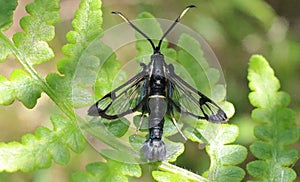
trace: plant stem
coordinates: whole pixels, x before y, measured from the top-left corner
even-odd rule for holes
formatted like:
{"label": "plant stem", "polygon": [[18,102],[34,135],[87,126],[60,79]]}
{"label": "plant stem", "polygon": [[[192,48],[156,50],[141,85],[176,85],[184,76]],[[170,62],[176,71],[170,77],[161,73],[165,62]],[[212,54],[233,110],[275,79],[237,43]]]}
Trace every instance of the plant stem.
{"label": "plant stem", "polygon": [[162,162],[161,165],[158,166],[158,168],[164,171],[169,172],[176,174],[179,174],[193,181],[202,182],[207,182],[209,181],[205,178],[201,176],[189,171],[184,169],[171,164],[167,162]]}

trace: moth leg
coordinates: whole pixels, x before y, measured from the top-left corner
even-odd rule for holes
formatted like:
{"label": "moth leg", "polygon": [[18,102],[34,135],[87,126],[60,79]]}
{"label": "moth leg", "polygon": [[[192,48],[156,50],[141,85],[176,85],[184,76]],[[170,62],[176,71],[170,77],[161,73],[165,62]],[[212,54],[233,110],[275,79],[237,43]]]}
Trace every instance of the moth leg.
{"label": "moth leg", "polygon": [[173,112],[170,112],[170,117],[171,115],[172,122],[176,128],[177,130],[185,141],[187,141],[187,139],[181,130],[178,126],[173,114]]}
{"label": "moth leg", "polygon": [[133,136],[132,141],[134,141],[138,133],[138,132],[140,129],[142,125],[145,114],[143,111],[138,125]]}
{"label": "moth leg", "polygon": [[141,116],[141,119],[140,119],[138,127],[136,128],[135,135],[137,135],[137,134],[140,129],[142,125],[145,113],[143,112]]}
{"label": "moth leg", "polygon": [[[173,100],[169,99],[168,106],[168,113],[170,114],[172,121],[172,122],[176,128],[177,130],[185,141],[187,141],[187,139],[184,135],[181,130],[178,126],[173,113],[173,106],[170,101],[171,101]],[[168,90],[168,97],[171,98],[172,98],[173,92],[173,86],[171,82],[168,82],[167,86]],[[180,108],[176,108],[177,110]]]}

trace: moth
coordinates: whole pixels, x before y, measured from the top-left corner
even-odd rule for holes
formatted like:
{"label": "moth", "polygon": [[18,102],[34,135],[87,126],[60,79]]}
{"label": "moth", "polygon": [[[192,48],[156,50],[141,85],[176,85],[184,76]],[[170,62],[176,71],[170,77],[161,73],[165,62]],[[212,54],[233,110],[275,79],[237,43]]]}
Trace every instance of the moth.
{"label": "moth", "polygon": [[140,112],[142,117],[148,116],[148,122],[149,134],[148,138],[144,143],[141,149],[142,156],[149,161],[163,161],[166,157],[166,146],[162,139],[165,117],[169,116],[179,132],[184,136],[178,127],[174,116],[174,112],[189,115],[197,119],[203,119],[215,123],[225,123],[227,119],[226,113],[212,100],[190,85],[175,73],[173,65],[165,62],[164,56],[160,51],[163,40],[166,36],[175,26],[181,19],[188,10],[195,7],[194,5],[188,5],[182,12],[162,36],[157,46],[153,42],[149,37],[129,20],[120,12],[111,12],[118,15],[135,30],[148,40],[153,49],[153,53],[150,58],[150,62],[148,65],[141,63],[142,70],[136,75],[120,86],[106,95],[89,108],[88,115],[93,116],[98,116],[110,120],[114,120],[136,112]]}

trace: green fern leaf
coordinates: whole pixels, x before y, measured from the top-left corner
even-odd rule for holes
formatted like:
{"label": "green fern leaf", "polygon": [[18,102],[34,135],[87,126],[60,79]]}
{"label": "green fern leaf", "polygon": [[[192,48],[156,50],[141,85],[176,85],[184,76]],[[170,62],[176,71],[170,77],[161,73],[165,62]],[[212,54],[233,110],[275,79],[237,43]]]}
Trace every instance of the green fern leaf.
{"label": "green fern leaf", "polygon": [[288,94],[279,90],[280,86],[279,80],[274,76],[274,72],[265,59],[261,56],[256,55],[251,57],[249,67],[248,74],[249,86],[252,92],[249,95],[249,99],[252,105],[258,107],[252,111],[252,119],[261,124],[255,128],[254,133],[258,140],[253,143],[250,147],[252,153],[258,160],[247,163],[247,169],[250,175],[252,175],[256,180],[263,181],[294,181],[296,177],[296,173],[289,166],[296,162],[298,158],[298,151],[287,146],[299,140],[299,128],[295,124],[296,113],[290,109],[286,108],[289,103],[290,99]]}
{"label": "green fern leaf", "polygon": [[52,158],[57,164],[66,164],[69,160],[70,157],[69,150],[70,149],[78,153],[82,151],[85,147],[85,142],[84,138],[75,123],[59,115],[54,115],[50,118],[54,127],[53,130],[49,130],[48,128],[42,127],[37,128],[35,134],[27,134],[22,137],[22,143],[15,142],[5,143],[0,143],[0,171],[14,172],[19,170],[21,171],[28,172],[40,168],[46,168],[50,166]]}
{"label": "green fern leaf", "polygon": [[15,99],[15,98],[19,100],[28,108],[32,108],[36,105],[37,101],[37,100],[41,95],[41,91],[42,91],[38,82],[32,78],[30,76],[26,71],[20,70],[17,69],[12,72],[10,80],[8,80],[4,77],[0,75],[0,104],[3,105],[10,105]]}
{"label": "green fern leaf", "polygon": [[[102,19],[101,5],[100,1],[94,0],[96,1],[82,1],[79,8],[75,14],[75,18],[72,23],[74,29],[67,34],[67,39],[70,43],[63,47],[63,52],[68,57],[59,61],[57,66],[60,73],[65,76],[60,76],[56,74],[52,74],[47,77],[47,81],[52,88],[56,91],[61,99],[68,103],[73,104],[74,107],[80,107],[92,104],[94,99],[88,90],[95,84],[95,92],[96,96],[103,95],[103,91],[101,91],[111,87],[113,79],[119,68],[119,63],[115,60],[115,56],[111,48],[103,44],[99,39],[103,30],[101,29]],[[98,84],[102,84],[100,89]],[[101,82],[104,78],[105,82]],[[64,90],[62,94],[60,90]],[[65,84],[69,82],[70,84]]]}
{"label": "green fern leaf", "polygon": [[92,163],[86,166],[86,171],[80,171],[73,174],[71,179],[74,182],[88,181],[91,182],[106,181],[127,182],[128,180],[128,176],[135,177],[140,177],[141,175],[141,169],[139,165],[135,164],[128,164],[119,162],[112,160],[107,160],[107,162],[106,163],[102,162]]}
{"label": "green fern leaf", "polygon": [[204,175],[209,181],[241,181],[245,174],[244,170],[234,165],[240,164],[246,159],[247,153],[247,149],[240,145],[233,145],[229,143],[234,142],[238,135],[238,128],[233,125],[218,125],[209,123],[205,123],[195,127],[201,135],[209,145],[206,148],[211,160],[211,165],[208,171],[205,172]]}
{"label": "green fern leaf", "polygon": [[[0,30],[2,31],[6,30],[12,25],[13,19],[13,12],[16,8],[18,4],[17,0],[0,0],[0,5],[1,3],[0,10]],[[0,40],[0,62],[4,61],[10,53],[10,52],[9,48]]]}
{"label": "green fern leaf", "polygon": [[54,37],[55,33],[53,24],[57,23],[59,20],[59,0],[38,0],[26,6],[26,10],[31,16],[24,17],[20,20],[20,24],[22,28],[25,32],[18,32],[13,36],[13,40],[16,46],[21,53],[26,56],[27,60],[28,60],[33,64],[39,64],[43,62],[47,61],[54,57],[54,54],[52,50],[45,41],[51,41]]}
{"label": "green fern leaf", "polygon": [[6,30],[12,25],[13,19],[13,12],[16,8],[18,4],[18,1],[16,0],[0,0],[0,5],[1,3],[0,10],[0,29],[1,31]]}
{"label": "green fern leaf", "polygon": [[33,69],[32,64],[38,64],[48,60],[54,56],[46,41],[50,41],[54,36],[54,27],[52,24],[56,23],[59,19],[59,6],[57,1],[40,1],[38,0],[26,6],[26,10],[32,16],[28,16],[21,19],[21,26],[25,32],[23,33],[20,32],[15,34],[13,38],[14,44],[1,33],[0,39],[1,49],[1,60],[2,62],[11,51],[18,59],[28,73],[18,70],[13,71],[11,75],[11,81],[7,81],[7,79],[1,76],[1,84],[3,87],[1,90],[3,94],[7,91],[7,96],[2,95],[1,104],[7,105],[12,103],[16,99],[20,100],[27,108],[33,108],[40,96],[42,90],[45,91],[43,85],[42,80]]}
{"label": "green fern leaf", "polygon": [[[70,105],[73,105],[73,92],[75,95],[82,94],[86,94],[87,98],[91,99],[91,95],[83,90],[86,86],[83,81],[81,87],[82,89],[80,93],[76,88],[81,84],[72,80],[76,74],[78,67],[84,65],[83,70],[85,70],[86,75],[81,79],[85,79],[91,75],[88,74],[95,74],[96,70],[89,70],[89,67],[93,69],[95,64],[99,64],[99,60],[94,56],[87,51],[88,47],[101,35],[102,31],[101,27],[102,21],[101,2],[96,0],[94,1],[82,1],[78,9],[75,14],[75,18],[72,23],[74,30],[70,31],[67,35],[66,39],[70,42],[62,48],[64,53],[68,57],[63,59],[59,61],[57,66],[59,71],[63,76],[56,74],[52,74],[48,75],[46,79],[51,88],[57,93],[59,99]],[[82,64],[85,59],[86,60],[84,63],[88,64]],[[90,82],[86,83],[90,85]],[[79,74],[80,76],[83,74]],[[77,105],[78,103],[74,104]]]}

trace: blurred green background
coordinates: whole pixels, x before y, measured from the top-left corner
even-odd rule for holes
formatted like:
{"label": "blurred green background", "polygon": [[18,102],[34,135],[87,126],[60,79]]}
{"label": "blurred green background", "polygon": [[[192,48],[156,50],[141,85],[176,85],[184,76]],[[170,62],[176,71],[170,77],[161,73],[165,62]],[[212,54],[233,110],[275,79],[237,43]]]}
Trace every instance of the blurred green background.
{"label": "blurred green background", "polygon": [[[281,89],[289,93],[292,99],[290,107],[297,112],[297,122],[299,126],[300,96],[300,13],[300,0],[294,0],[285,1],[281,0],[272,1],[252,0],[192,0],[188,1],[178,0],[150,0],[146,1],[130,0],[125,1],[113,0],[103,0],[103,6],[104,30],[120,23],[120,19],[113,16],[109,13],[115,10],[123,12],[129,19],[134,19],[140,12],[147,11],[152,13],[155,17],[174,20],[186,5],[193,4],[197,6],[192,13],[188,13],[181,23],[200,33],[208,42],[218,58],[223,70],[227,85],[227,100],[233,103],[237,114],[229,121],[240,127],[240,136],[236,142],[248,147],[255,139],[253,135],[253,129],[255,125],[250,118],[252,108],[248,100],[247,70],[249,57],[253,54],[261,54],[266,57],[281,82]],[[21,136],[26,133],[33,132],[37,126],[42,125],[51,127],[49,119],[50,113],[57,112],[55,107],[45,94],[41,96],[35,109],[29,110],[17,102],[7,107],[0,106],[0,140],[5,142],[21,140]],[[100,156],[89,146],[86,153],[80,155],[74,154],[69,164],[65,166],[54,165],[49,169],[39,170],[33,173],[0,173],[0,181],[14,181],[19,182],[26,181],[69,181],[70,174],[77,170],[84,170],[85,165],[93,161],[101,160]],[[56,60],[37,66],[37,70],[44,75],[56,71],[56,61],[62,58],[61,47],[66,43],[65,34],[72,28],[71,23],[73,15],[79,4],[79,0],[61,0],[61,22],[56,27],[56,38],[50,43],[57,55]],[[209,166],[209,159],[203,150],[199,150],[199,146],[189,141],[185,152],[175,164],[200,174],[204,172]],[[10,37],[16,32],[21,30],[18,24],[20,18],[26,15],[24,8],[26,4],[33,1],[20,0],[18,7],[14,14],[15,18],[13,27],[4,33]],[[0,65],[0,73],[8,77],[12,70],[21,67],[13,57]],[[150,169],[144,168],[145,174],[141,181],[147,181]],[[300,165],[298,161],[292,168],[300,174]],[[299,142],[293,147],[300,149]],[[250,154],[247,160],[254,160]],[[245,169],[246,162],[240,166]]]}

